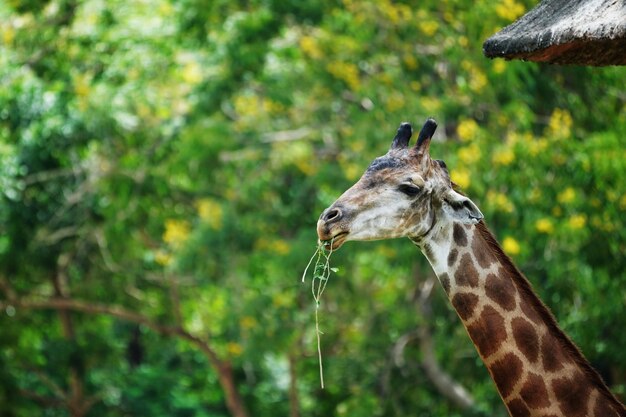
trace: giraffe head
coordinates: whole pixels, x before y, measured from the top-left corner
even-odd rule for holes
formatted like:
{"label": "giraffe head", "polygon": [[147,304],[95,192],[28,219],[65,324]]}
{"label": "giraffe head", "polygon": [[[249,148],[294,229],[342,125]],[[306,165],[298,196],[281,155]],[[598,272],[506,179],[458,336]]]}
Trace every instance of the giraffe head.
{"label": "giraffe head", "polygon": [[323,241],[332,241],[333,250],[339,248],[346,240],[375,240],[404,237],[420,240],[442,222],[477,223],[483,216],[477,206],[468,198],[460,194],[453,189],[445,163],[439,160],[432,160],[429,154],[430,140],[437,126],[433,119],[428,119],[422,128],[415,146],[408,146],[413,129],[409,123],[401,124],[387,154],[377,158],[372,162],[360,179],[321,214],[317,226],[318,237]]}

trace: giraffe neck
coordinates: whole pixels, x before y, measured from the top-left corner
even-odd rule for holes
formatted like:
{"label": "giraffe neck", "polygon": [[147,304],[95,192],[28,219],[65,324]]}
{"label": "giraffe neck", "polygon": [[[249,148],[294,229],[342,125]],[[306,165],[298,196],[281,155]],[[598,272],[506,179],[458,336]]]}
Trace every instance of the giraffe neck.
{"label": "giraffe neck", "polygon": [[485,364],[511,416],[516,417],[542,416],[583,417],[626,416],[626,409],[611,393],[577,348],[559,328],[552,315],[533,291],[529,283],[503,252],[483,222],[476,225],[448,224],[435,228],[427,238],[415,242],[427,257]]}

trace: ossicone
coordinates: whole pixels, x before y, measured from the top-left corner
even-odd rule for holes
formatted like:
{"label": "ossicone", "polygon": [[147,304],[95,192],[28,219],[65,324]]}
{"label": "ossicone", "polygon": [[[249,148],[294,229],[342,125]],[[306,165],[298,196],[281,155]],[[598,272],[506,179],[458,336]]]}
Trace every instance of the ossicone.
{"label": "ossicone", "polygon": [[436,130],[437,126],[436,121],[432,118],[428,118],[421,129],[418,138],[415,148],[420,151],[424,150],[424,151],[428,149],[430,141]]}
{"label": "ossicone", "polygon": [[396,149],[407,148],[410,139],[412,135],[412,127],[410,123],[405,122],[401,123],[393,140],[391,147],[391,149]]}

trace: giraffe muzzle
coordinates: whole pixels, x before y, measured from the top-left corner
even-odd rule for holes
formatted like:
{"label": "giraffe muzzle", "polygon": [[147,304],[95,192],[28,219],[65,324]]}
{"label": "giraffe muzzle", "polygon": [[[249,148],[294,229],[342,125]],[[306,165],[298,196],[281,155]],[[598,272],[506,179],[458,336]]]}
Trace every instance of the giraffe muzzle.
{"label": "giraffe muzzle", "polygon": [[333,205],[332,206],[323,211],[317,223],[317,231],[320,241],[327,242],[327,246],[330,250],[330,243],[332,240],[332,249],[338,249],[345,241],[349,232],[347,229],[345,219],[344,212],[341,207]]}

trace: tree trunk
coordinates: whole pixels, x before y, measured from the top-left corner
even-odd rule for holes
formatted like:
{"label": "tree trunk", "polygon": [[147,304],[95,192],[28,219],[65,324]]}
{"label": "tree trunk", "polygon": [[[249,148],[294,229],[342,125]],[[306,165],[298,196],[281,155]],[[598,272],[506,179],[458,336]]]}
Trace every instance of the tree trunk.
{"label": "tree trunk", "polygon": [[224,361],[220,361],[216,367],[220,384],[224,392],[227,407],[233,417],[248,417],[248,413],[236,385],[232,369],[230,362]]}
{"label": "tree trunk", "polygon": [[[83,417],[87,412],[89,407],[86,406],[84,390],[84,386],[81,375],[81,370],[70,360],[69,369],[69,391],[65,402],[71,417]],[[67,264],[66,256],[62,255],[59,260],[59,264],[56,272],[51,278],[53,285],[55,296],[61,298],[67,298],[68,294],[67,281],[65,275],[65,271]],[[63,336],[65,340],[75,343],[75,333],[71,314],[68,310],[62,309],[57,309],[60,319]]]}
{"label": "tree trunk", "polygon": [[289,376],[290,374],[289,391],[290,417],[300,417],[300,413],[299,398],[297,388],[297,374],[296,367],[297,361],[294,353],[289,353]]}

